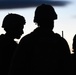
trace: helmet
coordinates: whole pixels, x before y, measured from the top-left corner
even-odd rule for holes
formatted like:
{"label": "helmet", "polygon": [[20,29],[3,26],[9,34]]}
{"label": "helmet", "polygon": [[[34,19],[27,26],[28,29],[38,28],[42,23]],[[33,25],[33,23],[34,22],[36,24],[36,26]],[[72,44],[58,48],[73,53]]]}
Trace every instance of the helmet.
{"label": "helmet", "polygon": [[12,29],[15,28],[20,27],[25,24],[25,20],[23,16],[17,14],[13,14],[11,13],[7,15],[6,15],[4,19],[2,24],[2,28],[10,30],[8,29]]}
{"label": "helmet", "polygon": [[37,22],[44,20],[42,21],[46,21],[48,19],[53,20],[57,19],[57,15],[54,9],[51,5],[41,4],[43,5],[38,6],[36,9],[34,18],[34,22],[36,22],[39,23]]}

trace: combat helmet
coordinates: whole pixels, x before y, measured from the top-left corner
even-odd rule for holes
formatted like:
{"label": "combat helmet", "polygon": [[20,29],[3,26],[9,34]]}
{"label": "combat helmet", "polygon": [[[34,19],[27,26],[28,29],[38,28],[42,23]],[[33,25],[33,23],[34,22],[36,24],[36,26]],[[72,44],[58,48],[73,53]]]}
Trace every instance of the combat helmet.
{"label": "combat helmet", "polygon": [[9,30],[14,29],[20,27],[22,26],[20,25],[24,25],[26,23],[24,17],[20,15],[12,13],[10,13],[6,15],[3,20],[2,27],[3,28],[6,30],[8,30],[11,29]]}
{"label": "combat helmet", "polygon": [[57,15],[54,9],[51,5],[43,4],[39,6],[38,6],[35,11],[34,22],[39,23],[37,22],[44,20],[42,21],[46,21],[48,19],[53,20],[57,19]]}

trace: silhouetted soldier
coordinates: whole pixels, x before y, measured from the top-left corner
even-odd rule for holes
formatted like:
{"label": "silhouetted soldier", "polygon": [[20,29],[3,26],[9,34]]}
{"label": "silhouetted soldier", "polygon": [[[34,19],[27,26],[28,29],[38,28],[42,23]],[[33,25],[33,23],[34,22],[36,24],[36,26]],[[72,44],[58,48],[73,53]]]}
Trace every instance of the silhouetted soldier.
{"label": "silhouetted soldier", "polygon": [[63,38],[58,34],[53,32],[54,22],[55,19],[57,19],[57,15],[54,9],[51,5],[41,4],[43,5],[38,6],[36,9],[34,18],[34,22],[37,23],[38,27],[34,31],[22,38],[20,42],[16,53],[12,64],[11,67],[9,75],[20,74],[25,75],[26,73],[30,73],[30,72],[36,75],[37,74],[46,74],[46,75],[50,73],[51,75],[51,73],[56,74],[54,73],[59,74],[69,74],[71,69],[70,58],[70,52],[68,44],[64,38]]}
{"label": "silhouetted soldier", "polygon": [[74,71],[75,75],[76,73],[76,33],[73,38],[73,42],[72,46],[74,54],[72,54],[72,58]]}
{"label": "silhouetted soldier", "polygon": [[76,33],[73,38],[73,42],[72,46],[74,54],[76,54]]}
{"label": "silhouetted soldier", "polygon": [[16,14],[11,13],[7,15],[6,15],[3,21],[2,28],[5,28],[3,29],[7,32],[4,34],[0,35],[0,75],[7,75],[9,67],[11,60],[12,57],[17,45],[16,41],[13,40],[16,39],[14,38],[19,39],[23,33],[23,29],[25,22],[25,20],[23,16]]}

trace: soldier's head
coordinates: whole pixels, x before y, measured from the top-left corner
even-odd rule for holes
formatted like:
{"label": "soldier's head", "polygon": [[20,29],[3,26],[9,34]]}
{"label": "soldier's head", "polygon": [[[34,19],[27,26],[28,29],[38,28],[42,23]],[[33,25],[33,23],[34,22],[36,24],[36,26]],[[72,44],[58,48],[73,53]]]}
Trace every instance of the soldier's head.
{"label": "soldier's head", "polygon": [[35,11],[34,22],[38,24],[38,26],[47,27],[49,27],[53,29],[53,26],[52,26],[54,22],[55,19],[57,19],[57,15],[54,9],[51,5],[43,4],[39,6],[38,6]]}
{"label": "soldier's head", "polygon": [[22,16],[18,14],[11,13],[7,15],[6,15],[4,19],[2,25],[2,29],[3,27],[6,32],[7,33],[8,33],[13,37],[19,39],[20,37],[23,33],[24,24],[26,23],[25,20],[26,19]]}

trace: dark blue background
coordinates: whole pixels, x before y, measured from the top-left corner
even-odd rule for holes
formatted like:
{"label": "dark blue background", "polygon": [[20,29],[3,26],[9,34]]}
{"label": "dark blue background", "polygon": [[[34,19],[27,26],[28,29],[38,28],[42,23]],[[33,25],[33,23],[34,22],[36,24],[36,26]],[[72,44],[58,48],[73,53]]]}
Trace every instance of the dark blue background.
{"label": "dark blue background", "polygon": [[51,0],[0,0],[0,9],[6,9],[17,8],[30,7],[34,7],[39,5],[43,3],[50,4],[56,6],[64,6],[70,3],[69,1],[64,1],[60,0],[62,1],[58,0],[60,1],[55,0],[57,1]]}

